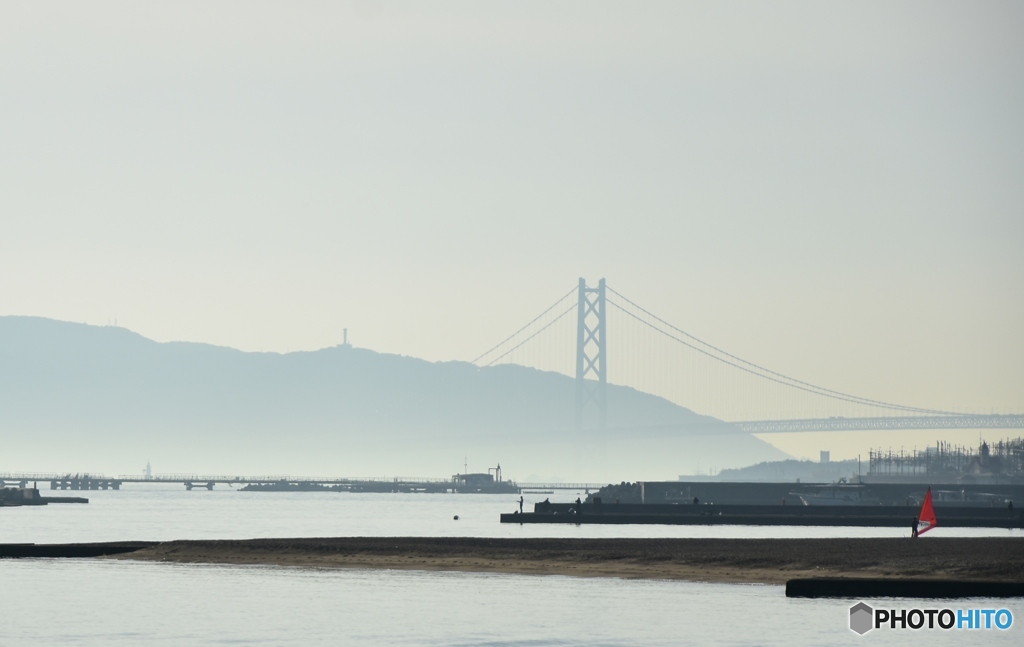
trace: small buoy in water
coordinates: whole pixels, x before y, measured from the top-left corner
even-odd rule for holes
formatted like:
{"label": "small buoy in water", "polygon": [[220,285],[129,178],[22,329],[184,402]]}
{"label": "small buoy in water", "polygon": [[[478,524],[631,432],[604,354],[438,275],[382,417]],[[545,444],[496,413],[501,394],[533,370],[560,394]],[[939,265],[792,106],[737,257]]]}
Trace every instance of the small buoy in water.
{"label": "small buoy in water", "polygon": [[455,515],[454,518],[454,520],[459,520],[459,516],[457,515]]}

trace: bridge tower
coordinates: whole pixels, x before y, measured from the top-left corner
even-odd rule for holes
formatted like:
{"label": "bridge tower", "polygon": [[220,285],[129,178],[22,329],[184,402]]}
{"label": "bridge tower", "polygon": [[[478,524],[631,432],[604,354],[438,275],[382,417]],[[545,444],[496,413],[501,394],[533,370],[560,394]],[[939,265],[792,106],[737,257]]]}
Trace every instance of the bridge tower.
{"label": "bridge tower", "polygon": [[576,374],[576,427],[579,432],[586,427],[596,427],[603,431],[607,426],[607,379],[606,296],[605,279],[601,278],[597,288],[588,287],[584,278],[579,278]]}

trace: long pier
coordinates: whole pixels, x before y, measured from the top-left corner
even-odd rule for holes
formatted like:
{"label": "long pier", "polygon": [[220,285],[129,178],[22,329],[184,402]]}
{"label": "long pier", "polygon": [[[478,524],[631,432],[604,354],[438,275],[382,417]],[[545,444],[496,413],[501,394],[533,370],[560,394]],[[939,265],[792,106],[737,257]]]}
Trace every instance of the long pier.
{"label": "long pier", "polygon": [[305,491],[325,490],[359,492],[508,493],[520,494],[524,491],[544,491],[567,490],[589,493],[606,485],[599,483],[519,483],[507,480],[490,482],[461,478],[466,474],[447,479],[423,477],[345,477],[323,476],[260,475],[252,476],[180,473],[176,474],[158,474],[150,476],[128,475],[110,477],[100,474],[80,473],[0,473],[0,483],[24,487],[31,483],[50,483],[50,490],[119,490],[124,483],[182,485],[188,490],[199,489],[213,490],[216,485],[235,487],[253,486],[252,490]]}
{"label": "long pier", "polygon": [[12,486],[26,489],[31,482],[35,488],[40,482],[44,483],[49,482],[51,490],[119,490],[123,479],[85,473],[64,474],[48,473],[0,473],[0,487]]}

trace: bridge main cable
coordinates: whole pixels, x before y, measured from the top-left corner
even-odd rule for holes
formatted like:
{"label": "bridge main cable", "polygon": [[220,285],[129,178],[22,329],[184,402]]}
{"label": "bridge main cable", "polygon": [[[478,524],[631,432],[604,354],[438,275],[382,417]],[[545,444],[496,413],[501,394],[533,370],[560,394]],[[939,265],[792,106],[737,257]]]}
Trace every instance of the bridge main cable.
{"label": "bridge main cable", "polygon": [[[914,407],[870,399],[830,389],[795,379],[745,360],[712,345],[675,326],[640,306],[609,286],[606,288],[627,303],[676,332],[714,351],[713,353],[677,337],[640,317],[612,300],[608,300],[609,304],[648,327],[692,349],[720,362],[761,378],[792,388],[823,397],[869,406],[894,410],[935,415],[963,415],[955,412]],[[716,352],[728,358],[719,357]]]}
{"label": "bridge main cable", "polygon": [[[483,358],[487,356],[514,338],[535,323],[577,291],[575,286],[566,293],[532,320],[513,333],[503,340],[474,359],[470,363],[475,364]],[[514,350],[533,337],[541,331],[539,331],[512,349]],[[488,364],[492,364],[511,352],[511,350]],[[546,328],[555,322],[551,321],[544,327]],[[555,319],[559,319],[567,313],[563,313]]]}
{"label": "bridge main cable", "polygon": [[578,307],[574,304],[564,311],[531,335],[491,361],[483,366],[490,366],[496,363],[530,341],[548,328],[574,310]]}

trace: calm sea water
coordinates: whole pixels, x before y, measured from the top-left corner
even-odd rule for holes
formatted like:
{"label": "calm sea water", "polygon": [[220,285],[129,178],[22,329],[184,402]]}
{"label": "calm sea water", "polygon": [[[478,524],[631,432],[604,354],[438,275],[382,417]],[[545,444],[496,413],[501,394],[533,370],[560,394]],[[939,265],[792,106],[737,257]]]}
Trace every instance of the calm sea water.
{"label": "calm sea water", "polygon": [[[6,595],[0,618],[0,645],[596,645],[789,645],[905,644],[908,632],[873,632],[861,638],[846,629],[850,600],[786,600],[782,587],[492,574],[137,563],[119,560],[0,560],[0,583]],[[497,515],[517,507],[516,497],[487,495],[408,495],[316,493],[243,493],[225,489],[189,492],[166,486],[128,486],[120,492],[89,492],[90,504],[7,509],[0,512],[0,542],[50,542],[143,539],[390,535],[523,537],[528,536],[748,536],[901,536],[900,529],[693,527],[518,526],[497,524]],[[909,633],[932,644],[1020,644],[1024,603],[977,600],[955,604],[1012,609],[1016,621],[1010,631]],[[940,528],[932,534],[1021,536],[1020,531],[953,531]],[[538,498],[575,499],[576,492],[528,498],[528,505]]]}
{"label": "calm sea water", "polygon": [[[185,491],[182,486],[129,484],[121,491],[45,491],[44,495],[80,495],[91,499],[89,504],[57,504],[41,507],[6,508],[0,518],[0,542],[61,542],[276,537],[359,536],[584,537],[817,537],[850,536],[891,537],[908,536],[909,530],[898,528],[810,528],[786,527],[688,526],[521,525],[497,523],[500,514],[518,509],[518,496],[508,495],[300,493],[243,492],[220,486],[212,491],[202,490]],[[950,536],[1024,536],[1021,530],[941,529],[932,532]],[[534,502],[549,498],[553,501],[572,501],[582,493],[564,491],[548,495],[526,495],[525,510],[531,510]]]}

